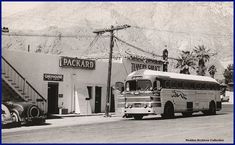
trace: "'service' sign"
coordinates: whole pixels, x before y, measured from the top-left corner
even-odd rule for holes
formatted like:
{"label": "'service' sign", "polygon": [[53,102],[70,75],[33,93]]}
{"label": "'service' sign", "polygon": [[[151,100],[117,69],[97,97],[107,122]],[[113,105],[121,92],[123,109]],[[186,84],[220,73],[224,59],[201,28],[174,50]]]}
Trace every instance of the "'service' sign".
{"label": "'service' sign", "polygon": [[63,81],[63,75],[59,74],[44,74],[43,76],[43,80],[46,81]]}

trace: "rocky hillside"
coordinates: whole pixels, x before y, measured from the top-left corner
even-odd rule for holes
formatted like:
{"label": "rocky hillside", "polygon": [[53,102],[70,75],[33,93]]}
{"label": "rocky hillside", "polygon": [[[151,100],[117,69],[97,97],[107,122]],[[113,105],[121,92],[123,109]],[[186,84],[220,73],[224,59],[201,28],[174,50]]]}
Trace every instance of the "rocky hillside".
{"label": "rocky hillside", "polygon": [[[7,17],[2,18],[2,22],[3,26],[8,27],[10,31],[9,35],[3,35],[2,40],[2,45],[3,49],[13,49],[27,51],[29,46],[31,52],[62,55],[80,56],[97,54],[107,57],[109,45],[109,37],[99,37],[96,42],[95,36],[92,32],[96,29],[104,28],[108,28],[112,25],[119,25],[128,24],[132,27],[116,32],[115,35],[125,41],[145,50],[146,51],[161,55],[163,49],[167,47],[170,57],[177,57],[181,50],[191,50],[196,46],[203,44],[213,52],[218,54],[211,59],[211,64],[220,64],[222,66],[232,62],[233,58],[233,42],[232,44],[233,22],[232,3],[205,3],[173,2],[167,3],[163,2],[139,3],[89,3],[82,2],[62,3],[49,2],[36,8]],[[114,53],[121,55],[127,51],[136,54],[141,54],[141,52],[118,41],[115,42]]]}

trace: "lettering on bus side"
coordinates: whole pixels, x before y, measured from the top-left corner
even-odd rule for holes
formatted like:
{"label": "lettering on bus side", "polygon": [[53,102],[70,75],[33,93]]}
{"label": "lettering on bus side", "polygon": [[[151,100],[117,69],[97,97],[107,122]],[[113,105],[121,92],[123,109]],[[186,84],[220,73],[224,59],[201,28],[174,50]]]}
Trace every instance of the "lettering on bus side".
{"label": "lettering on bus side", "polygon": [[185,100],[187,100],[186,96],[183,92],[174,90],[171,92],[173,93],[172,98],[176,97],[180,97]]}

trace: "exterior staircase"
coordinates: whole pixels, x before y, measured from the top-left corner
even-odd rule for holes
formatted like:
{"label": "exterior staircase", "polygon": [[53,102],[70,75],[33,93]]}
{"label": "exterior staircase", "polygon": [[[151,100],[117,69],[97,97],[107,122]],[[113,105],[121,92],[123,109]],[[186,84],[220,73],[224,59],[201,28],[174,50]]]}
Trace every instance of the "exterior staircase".
{"label": "exterior staircase", "polygon": [[[14,97],[19,97],[25,101],[30,102],[36,105],[46,113],[47,108],[46,107],[47,102],[45,98],[27,81],[9,62],[2,56],[2,85],[3,83],[2,89],[5,89],[5,91],[10,91],[13,93],[11,93],[10,94],[18,95]],[[5,95],[10,93],[2,93]],[[2,96],[2,98],[4,97],[8,97],[6,96]],[[4,92],[4,90],[2,90],[3,92]],[[14,91],[14,93],[13,92],[12,91]],[[6,89],[7,88],[9,89]]]}

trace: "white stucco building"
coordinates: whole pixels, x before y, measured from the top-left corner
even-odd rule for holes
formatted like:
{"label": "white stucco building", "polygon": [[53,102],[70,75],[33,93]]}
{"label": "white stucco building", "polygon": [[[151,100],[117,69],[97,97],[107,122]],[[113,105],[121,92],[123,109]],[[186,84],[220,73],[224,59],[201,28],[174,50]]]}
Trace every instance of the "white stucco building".
{"label": "white stucco building", "polygon": [[[19,51],[2,50],[2,56],[40,93],[47,101],[46,110],[49,114],[59,114],[59,108],[63,108],[63,113],[75,113],[87,115],[93,113],[98,113],[106,111],[105,110],[108,68],[108,59],[100,59],[97,57],[91,57],[78,58],[67,56],[49,55]],[[116,57],[114,55],[112,63],[111,86],[115,86],[115,82],[124,82],[127,75],[133,71],[144,68],[148,69],[159,70],[163,70],[163,62],[160,57],[159,60],[147,56],[129,55],[121,57]],[[117,106],[113,94],[110,100],[110,111],[114,112]]]}

